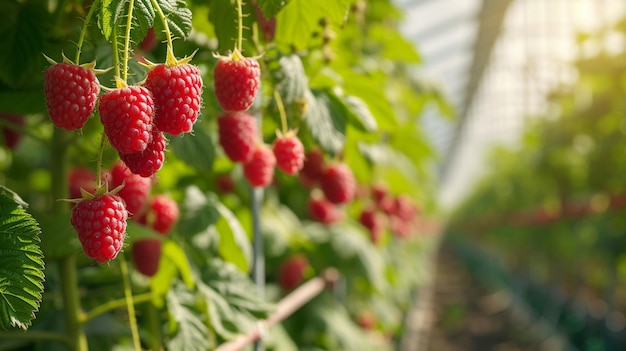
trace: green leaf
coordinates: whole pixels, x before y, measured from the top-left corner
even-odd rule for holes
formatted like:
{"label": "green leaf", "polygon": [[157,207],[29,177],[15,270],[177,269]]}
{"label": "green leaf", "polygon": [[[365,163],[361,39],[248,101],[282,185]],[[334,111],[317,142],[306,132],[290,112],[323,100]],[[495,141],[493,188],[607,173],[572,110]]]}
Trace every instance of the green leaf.
{"label": "green leaf", "polygon": [[213,163],[215,156],[215,151],[214,146],[208,133],[202,128],[195,128],[193,135],[183,135],[170,138],[170,145],[176,156],[199,171],[212,171]]}
{"label": "green leaf", "polygon": [[200,317],[201,315],[196,307],[198,303],[196,295],[186,286],[178,281],[167,294],[167,304],[171,325],[170,329],[174,329],[174,334],[169,341],[167,349],[174,350],[179,350],[202,351],[210,349],[210,347],[207,336],[209,332],[208,328]]}
{"label": "green leaf", "polygon": [[368,106],[362,99],[352,95],[344,95],[340,89],[326,90],[333,103],[340,112],[346,116],[348,122],[359,130],[366,132],[371,132],[377,130],[377,123]]}
{"label": "green leaf", "polygon": [[17,194],[0,185],[0,328],[5,329],[16,327],[26,330],[35,317],[34,313],[38,310],[42,298],[44,275],[44,268],[43,255],[38,245],[40,241],[39,235],[41,231],[37,223],[31,215],[27,213],[20,204],[23,201],[16,201]]}
{"label": "green leaf", "polygon": [[[229,0],[212,0],[210,6],[209,21],[213,24],[218,41],[218,50],[221,54],[234,50],[238,35],[236,2]],[[251,32],[253,16],[244,16],[243,21],[244,30],[243,35],[244,42],[252,42]],[[242,8],[243,14],[251,14],[254,10],[249,1],[245,1]]]}
{"label": "green leaf", "polygon": [[345,142],[347,118],[344,107],[339,101],[326,91],[322,90],[316,90],[312,92],[307,92],[308,107],[307,112],[304,117],[304,121],[311,134],[318,144],[327,152],[334,154],[338,154],[343,148]]}
{"label": "green leaf", "polygon": [[272,75],[274,79],[276,89],[278,90],[285,105],[289,105],[301,102],[306,99],[306,95],[309,88],[309,83],[301,58],[295,54],[283,56],[278,59],[278,68],[272,71]]}
{"label": "green leaf", "polygon": [[[128,30],[132,44],[136,45],[141,42],[146,35],[149,28],[154,26],[155,10],[150,0],[136,0],[132,1],[132,14],[130,10],[131,1],[125,0],[103,0],[100,7],[100,11],[98,15],[98,25],[107,41],[113,43],[113,34],[116,32],[118,45],[122,46],[125,40],[125,36]],[[132,19],[130,29],[127,27],[129,15]]]}
{"label": "green leaf", "polygon": [[218,251],[223,259],[233,264],[239,269],[244,272],[248,272],[252,261],[252,251],[251,242],[236,216],[215,197],[210,198],[212,204],[220,214],[220,218],[216,224],[216,228],[219,234],[219,238]]}
{"label": "green leaf", "polygon": [[44,7],[35,2],[26,2],[9,0],[0,2],[0,11],[3,15],[0,25],[0,48],[0,81],[9,87],[19,87],[41,81],[42,70],[45,65],[45,60],[42,54],[44,50],[44,41],[49,20],[49,15]]}
{"label": "green leaf", "polygon": [[384,59],[409,63],[421,63],[421,58],[415,48],[414,44],[409,41],[396,29],[387,25],[380,24],[376,24],[369,27],[367,38],[374,42],[378,43],[380,52],[380,57]]}
{"label": "green leaf", "polygon": [[274,310],[274,306],[261,298],[256,287],[249,277],[231,264],[218,259],[209,259],[201,269],[202,274],[197,279],[199,292],[204,296],[207,306],[207,314],[216,333],[224,339],[232,339],[242,333],[246,333],[256,324],[257,320],[267,318],[270,312]]}
{"label": "green leaf", "polygon": [[176,277],[180,277],[185,284],[190,288],[194,286],[194,281],[192,277],[191,268],[189,262],[185,253],[181,247],[172,240],[163,241],[161,257],[159,264],[159,269],[150,282],[151,290],[155,296],[154,302],[158,306],[162,306],[163,303],[162,299],[170,290],[172,283]]}
{"label": "green leaf", "polygon": [[[191,10],[187,8],[186,0],[157,0],[165,16],[171,35],[175,38],[186,39],[190,33],[192,28],[192,14]],[[154,23],[155,35],[158,39],[165,40],[166,37],[162,20],[158,19]]]}
{"label": "green leaf", "polygon": [[313,33],[323,30],[319,23],[322,18],[328,19],[330,23],[336,26],[341,25],[345,20],[351,0],[318,1],[304,0],[291,0],[277,15],[277,24],[275,37],[274,41],[280,46],[301,49],[308,48],[314,38]]}
{"label": "green leaf", "polygon": [[264,17],[269,19],[275,16],[291,1],[289,0],[257,0],[258,5],[262,12]]}

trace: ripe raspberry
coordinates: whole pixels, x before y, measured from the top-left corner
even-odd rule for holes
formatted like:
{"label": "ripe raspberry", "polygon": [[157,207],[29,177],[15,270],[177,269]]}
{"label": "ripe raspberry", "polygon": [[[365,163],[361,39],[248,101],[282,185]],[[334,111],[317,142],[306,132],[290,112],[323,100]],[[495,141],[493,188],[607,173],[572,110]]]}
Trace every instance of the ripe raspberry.
{"label": "ripe raspberry", "polygon": [[306,186],[311,187],[315,185],[319,180],[324,172],[324,155],[320,149],[313,149],[307,152],[306,152],[304,161],[303,166],[300,173],[300,179],[302,183]]}
{"label": "ripe raspberry", "polygon": [[395,206],[393,215],[394,215],[406,221],[410,221],[414,219],[414,218],[418,213],[418,209],[409,196],[405,194],[401,194],[395,198]]}
{"label": "ripe raspberry", "polygon": [[235,190],[235,185],[233,180],[230,174],[226,173],[222,173],[224,174],[217,174],[215,180],[217,191],[221,193],[231,193]]}
{"label": "ripe raspberry", "polygon": [[153,128],[152,135],[152,141],[147,146],[145,150],[141,152],[128,154],[119,153],[120,158],[128,167],[132,173],[137,174],[143,177],[150,177],[160,170],[163,164],[165,155],[166,140],[164,134]]}
{"label": "ripe raspberry", "polygon": [[139,86],[131,86],[129,87],[115,89],[106,93],[100,98],[99,109],[101,120],[106,134],[112,146],[120,153],[136,153],[145,150],[152,138],[152,125],[155,108],[151,94],[146,88]]}
{"label": "ripe raspberry", "polygon": [[260,87],[260,68],[258,62],[252,58],[245,58],[236,50],[232,55],[220,59],[217,63],[214,69],[214,88],[217,99],[222,108],[226,111],[247,111],[253,103]]}
{"label": "ripe raspberry", "polygon": [[115,258],[121,249],[124,240],[126,229],[127,212],[123,201],[118,195],[106,194],[94,199],[86,199],[78,203],[73,209],[71,219],[71,223],[78,233],[78,237],[83,246],[85,252],[88,257],[95,259],[99,262],[103,263]]}
{"label": "ripe raspberry", "polygon": [[276,158],[278,168],[279,168],[289,175],[294,175],[303,167],[304,161],[304,148],[299,138],[292,132],[291,132],[283,136],[279,135],[275,141],[273,147],[273,151]]}
{"label": "ripe raspberry", "polygon": [[310,197],[308,201],[308,213],[310,218],[315,221],[325,224],[330,224],[335,222],[341,219],[341,214],[337,206],[322,196],[317,194],[313,193]]}
{"label": "ripe raspberry", "polygon": [[149,277],[153,276],[158,271],[162,248],[162,242],[158,239],[142,239],[134,242],[131,249],[133,262],[137,270],[142,274]]}
{"label": "ripe raspberry", "polygon": [[254,150],[258,136],[256,121],[254,117],[249,114],[243,112],[235,113],[227,113],[221,115],[218,119],[218,124],[219,142],[229,159],[234,162],[245,162],[250,159]]}
{"label": "ripe raspberry", "polygon": [[139,175],[133,174],[129,169],[122,161],[117,161],[111,170],[111,187],[115,188],[124,183],[126,185],[117,194],[125,201],[127,209],[129,213],[129,217],[140,213],[144,208],[147,199],[151,189],[151,182],[150,178],[145,178]]}
{"label": "ripe raspberry", "polygon": [[280,266],[278,274],[278,282],[282,289],[286,291],[292,290],[299,286],[305,280],[305,273],[309,266],[309,263],[306,257],[302,255],[294,255],[285,260]]}
{"label": "ripe raspberry", "polygon": [[264,187],[270,184],[273,179],[275,164],[276,166],[276,159],[272,151],[268,145],[259,143],[256,147],[249,161],[243,164],[243,168],[244,178],[254,187]]}
{"label": "ripe raspberry", "polygon": [[[2,132],[4,143],[9,149],[14,150],[17,146],[21,140],[22,136],[20,133],[15,130],[11,129],[7,127],[2,127],[0,130]],[[0,120],[3,120],[17,126],[23,127],[25,124],[24,116],[5,113],[0,112]]]}
{"label": "ripe raspberry", "polygon": [[198,68],[190,64],[185,64],[169,67],[164,64],[160,64],[153,67],[148,73],[145,85],[152,93],[156,109],[154,121],[155,126],[160,130],[171,135],[177,135],[190,132],[197,119],[201,104],[201,98],[203,82]]}
{"label": "ripe raspberry", "polygon": [[149,52],[153,50],[158,44],[159,43],[156,37],[153,26],[149,28],[144,38],[139,44],[139,48],[144,52]]}
{"label": "ripe raspberry", "polygon": [[356,189],[356,182],[353,174],[350,168],[345,163],[335,163],[327,167],[320,180],[320,185],[322,190],[329,201],[337,204],[348,203],[353,199]]}
{"label": "ripe raspberry", "polygon": [[44,74],[45,86],[44,88],[48,111],[51,119],[56,126],[68,130],[73,130],[82,128],[94,109],[100,89],[99,83],[92,69],[81,66],[68,63],[58,63],[49,67]]}
{"label": "ripe raspberry", "polygon": [[149,208],[136,218],[137,222],[149,226],[157,232],[163,235],[168,235],[171,229],[179,217],[179,211],[177,203],[170,198],[164,195],[156,195],[150,199]]}
{"label": "ripe raspberry", "polygon": [[410,237],[413,231],[412,223],[401,218],[396,216],[392,216],[388,218],[390,222],[389,225],[392,233],[396,237],[400,239],[404,239]]}
{"label": "ripe raspberry", "polygon": [[385,218],[378,212],[374,209],[364,209],[361,213],[359,217],[359,221],[362,225],[368,229],[370,236],[371,241],[375,244],[380,244],[385,228]]}
{"label": "ripe raspberry", "polygon": [[372,197],[375,203],[376,203],[379,207],[381,202],[384,198],[388,196],[388,190],[386,186],[382,183],[377,183],[372,186],[371,191]]}

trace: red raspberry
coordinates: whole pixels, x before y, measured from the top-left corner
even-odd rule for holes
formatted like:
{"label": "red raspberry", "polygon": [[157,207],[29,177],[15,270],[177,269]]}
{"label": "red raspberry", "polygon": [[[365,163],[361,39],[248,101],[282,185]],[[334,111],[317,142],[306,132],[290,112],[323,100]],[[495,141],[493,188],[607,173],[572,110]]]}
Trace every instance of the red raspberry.
{"label": "red raspberry", "polygon": [[370,238],[374,244],[380,244],[385,228],[385,219],[382,214],[378,212],[374,209],[364,209],[361,213],[359,217],[359,222],[369,230]]}
{"label": "red raspberry", "polygon": [[303,167],[304,161],[304,148],[302,143],[298,137],[292,132],[290,132],[283,136],[279,135],[275,141],[273,147],[273,151],[277,161],[277,166],[286,173],[290,175],[294,175]]}
{"label": "red raspberry", "polygon": [[255,12],[260,31],[261,31],[263,38],[266,42],[271,42],[275,36],[276,26],[276,17],[266,18],[263,14],[258,4],[255,4],[254,7]]}
{"label": "red raspberry", "polygon": [[259,143],[256,147],[249,161],[243,164],[243,170],[244,176],[253,187],[264,187],[270,184],[273,179],[275,164],[276,166],[276,159],[272,151],[268,145]]}
{"label": "red raspberry", "polygon": [[134,264],[137,270],[142,274],[149,277],[153,276],[158,271],[162,248],[162,242],[158,239],[142,239],[134,242],[131,249],[132,256]]}
{"label": "red raspberry", "polygon": [[71,223],[78,233],[78,237],[82,245],[87,256],[96,260],[101,263],[106,262],[116,257],[122,247],[125,235],[126,229],[127,212],[123,201],[118,195],[106,194],[94,199],[86,199],[80,202],[73,208],[71,218]]}
{"label": "red raspberry", "polygon": [[203,82],[198,68],[190,64],[185,64],[169,67],[164,64],[160,64],[153,67],[148,73],[145,85],[152,93],[156,109],[154,122],[156,127],[160,130],[172,135],[177,135],[190,132],[197,119],[201,104],[201,98]]}
{"label": "red raspberry", "polygon": [[[9,149],[14,150],[17,146],[21,140],[22,135],[17,131],[7,127],[0,128],[3,136],[4,143]],[[7,113],[0,113],[0,120],[3,120],[20,127],[23,127],[25,124],[24,116],[20,115],[16,115]]]}
{"label": "red raspberry", "polygon": [[256,121],[252,115],[243,112],[233,113],[226,113],[221,115],[218,119],[218,124],[219,142],[229,159],[234,162],[245,162],[250,159],[254,150],[258,136]]}
{"label": "red raspberry", "polygon": [[405,194],[401,194],[395,198],[395,204],[394,211],[393,215],[394,215],[406,221],[410,221],[413,220],[419,211],[418,209],[409,196]]}
{"label": "red raspberry", "polygon": [[123,184],[126,184],[117,194],[125,201],[127,209],[129,213],[129,217],[138,214],[143,210],[151,189],[151,182],[150,178],[145,178],[139,175],[133,174],[125,164],[121,160],[115,164],[111,170],[111,187],[115,188]]}
{"label": "red raspberry", "polygon": [[381,202],[384,198],[388,196],[388,191],[387,186],[381,183],[377,183],[372,186],[371,191],[372,197],[375,203],[376,203],[379,207]]}
{"label": "red raspberry", "polygon": [[139,44],[139,48],[144,52],[149,52],[153,50],[158,44],[159,43],[156,37],[153,26],[149,28],[144,38]]}
{"label": "red raspberry", "polygon": [[304,161],[303,166],[300,173],[300,179],[305,186],[312,186],[316,184],[319,180],[324,172],[324,155],[320,149],[312,149],[306,153]]}
{"label": "red raspberry", "polygon": [[309,263],[306,257],[302,255],[294,255],[283,261],[279,268],[278,277],[278,282],[282,289],[289,291],[294,289],[300,285],[304,280],[306,271],[309,267]]}
{"label": "red raspberry", "polygon": [[356,189],[356,182],[353,174],[350,168],[345,163],[335,163],[327,167],[320,180],[320,186],[326,197],[330,201],[337,204],[348,203],[353,199]]}
{"label": "red raspberry", "polygon": [[389,222],[390,229],[394,236],[400,239],[404,239],[410,237],[413,231],[412,223],[401,218],[396,216],[389,217],[390,224]]}
{"label": "red raspberry", "polygon": [[150,201],[148,208],[141,215],[136,218],[137,222],[147,225],[162,235],[168,235],[171,229],[178,219],[179,217],[179,211],[177,203],[166,195],[155,195]]}
{"label": "red raspberry", "polygon": [[377,320],[376,315],[372,312],[368,310],[364,310],[357,316],[356,320],[358,325],[362,328],[366,330],[372,330],[376,325]]}
{"label": "red raspberry", "polygon": [[330,224],[335,222],[341,219],[341,215],[336,205],[329,201],[325,198],[314,193],[311,196],[308,201],[308,213],[310,218],[315,221],[320,222],[324,224]]}
{"label": "red raspberry", "polygon": [[56,126],[68,130],[73,130],[82,128],[94,109],[100,89],[99,83],[93,71],[93,70],[77,65],[68,63],[58,63],[51,66],[45,71],[44,76],[45,84],[44,88],[48,111],[51,119]]}
{"label": "red raspberry", "polygon": [[141,152],[128,154],[119,153],[120,158],[128,167],[132,173],[137,174],[143,177],[150,177],[160,170],[163,164],[165,155],[166,140],[164,134],[153,128],[152,135],[152,141],[147,146],[145,150]]}
{"label": "red raspberry", "polygon": [[230,174],[226,173],[222,173],[224,174],[217,174],[215,180],[217,191],[221,193],[231,193],[235,190],[235,185],[233,180]]}
{"label": "red raspberry", "polygon": [[260,68],[258,62],[252,58],[245,58],[236,50],[231,56],[220,58],[214,69],[214,88],[217,99],[222,108],[226,111],[247,111],[253,103],[260,87]]}
{"label": "red raspberry", "polygon": [[136,153],[145,150],[152,138],[152,127],[154,112],[155,108],[151,94],[146,88],[139,86],[130,86],[130,87],[114,89],[106,93],[100,98],[99,109],[101,120],[106,134],[112,146],[120,153]]}

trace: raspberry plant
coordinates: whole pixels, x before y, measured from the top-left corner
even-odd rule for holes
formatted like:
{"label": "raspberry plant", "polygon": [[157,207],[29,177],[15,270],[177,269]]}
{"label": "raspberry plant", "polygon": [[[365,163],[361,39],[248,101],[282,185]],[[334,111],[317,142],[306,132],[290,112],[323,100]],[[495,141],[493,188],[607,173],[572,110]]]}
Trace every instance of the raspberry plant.
{"label": "raspberry plant", "polygon": [[[424,216],[388,213],[373,238],[359,220],[361,210],[373,208],[371,184],[385,183],[390,202],[406,193],[411,202],[432,209],[432,178],[426,165],[434,156],[419,127],[419,115],[431,101],[444,110],[446,104],[435,89],[424,85],[411,73],[420,57],[394,26],[394,6],[387,1],[242,1],[124,0],[62,1],[46,6],[39,2],[10,0],[0,3],[0,10],[13,18],[0,41],[0,114],[25,116],[22,121],[1,117],[0,127],[22,136],[18,145],[3,133],[0,139],[0,251],[0,280],[7,283],[0,290],[0,346],[30,349],[50,346],[75,350],[124,348],[144,349],[207,350],[247,333],[272,314],[280,297],[280,263],[291,257],[305,257],[308,263],[304,280],[331,266],[339,268],[343,290],[327,291],[293,316],[293,321],[270,328],[279,337],[266,340],[267,349],[288,350],[291,345],[321,349],[388,350],[392,343],[358,327],[358,317],[364,308],[376,315],[377,332],[402,337],[402,317],[421,278],[413,273],[416,265],[427,261],[434,239],[418,234]],[[115,235],[125,242],[116,252],[90,259],[81,244],[85,227],[108,226],[108,211],[83,211],[90,201],[120,197],[127,213]],[[165,230],[151,201],[165,196],[176,204],[180,219]],[[43,73],[67,65],[78,72],[81,84],[59,78],[50,84]],[[327,179],[341,164],[340,181]],[[66,83],[61,93],[44,87]],[[239,77],[232,66],[244,65],[247,69]],[[392,217],[402,232],[395,236]],[[70,223],[81,223],[78,234]]]}

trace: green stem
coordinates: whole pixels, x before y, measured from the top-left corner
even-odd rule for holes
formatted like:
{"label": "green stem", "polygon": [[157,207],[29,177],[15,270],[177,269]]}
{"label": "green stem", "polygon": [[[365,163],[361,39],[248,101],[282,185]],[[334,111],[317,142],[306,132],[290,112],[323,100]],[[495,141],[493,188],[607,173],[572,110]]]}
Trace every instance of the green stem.
{"label": "green stem", "polygon": [[168,67],[175,66],[177,62],[173,52],[173,41],[172,37],[166,17],[161,8],[159,3],[155,0],[151,0],[152,3],[163,25],[164,31],[166,36],[167,44],[167,49],[166,64]]}
{"label": "green stem", "polygon": [[119,84],[118,84],[120,76],[120,70],[119,65],[120,63],[118,49],[119,49],[117,39],[117,27],[113,27],[112,40],[112,45],[114,49],[112,51],[112,58],[114,70],[114,74],[117,88],[120,88]]}
{"label": "green stem", "polygon": [[243,17],[242,4],[242,0],[237,0],[237,10],[238,34],[237,38],[236,49],[240,52],[242,52],[243,32]]}
{"label": "green stem", "polygon": [[[83,313],[80,304],[80,300],[76,267],[76,258],[74,254],[70,254],[60,259],[58,267],[61,284],[65,318],[65,324],[66,332],[71,340],[75,350],[80,351],[84,351],[88,350],[87,340],[83,325]],[[65,136],[64,131],[59,128],[55,128],[53,134],[50,151],[51,177],[51,192],[53,200],[52,214],[61,214],[67,210],[67,204],[56,200],[62,198],[66,198],[68,193],[67,178],[67,145],[64,139]]]}
{"label": "green stem", "polygon": [[154,303],[150,302],[146,308],[146,317],[148,330],[150,331],[150,344],[151,350],[156,351],[161,350],[162,346],[161,340],[162,340],[160,321],[159,311]]}
{"label": "green stem", "polygon": [[122,80],[126,83],[127,82],[128,68],[129,55],[130,45],[130,34],[132,26],[133,12],[134,4],[134,0],[129,0],[129,5],[127,21],[126,26],[125,41],[124,45],[123,64]]}
{"label": "green stem", "polygon": [[[85,321],[88,321],[100,315],[113,310],[123,307],[127,305],[127,298],[123,297],[125,298],[110,300],[103,304],[97,306],[90,311],[85,314]],[[137,304],[149,301],[153,298],[151,293],[144,293],[132,297],[134,304]]]}
{"label": "green stem", "polygon": [[80,33],[78,42],[77,43],[77,50],[74,64],[80,64],[80,57],[84,40],[91,18],[95,12],[99,5],[99,0],[94,0],[85,18],[85,21]]}
{"label": "green stem", "polygon": [[88,350],[87,338],[84,330],[83,317],[83,313],[81,309],[78,288],[78,283],[76,267],[76,257],[73,253],[62,258],[59,263],[60,276],[63,293],[64,310],[66,325],[66,330],[74,346],[74,349],[78,351],[84,351]]}
{"label": "green stem", "polygon": [[100,189],[103,185],[102,176],[102,172],[103,156],[105,145],[107,139],[106,135],[103,130],[101,137],[101,140],[98,153],[97,166],[96,164],[97,185],[96,189]]}
{"label": "green stem", "polygon": [[283,135],[287,134],[288,130],[288,128],[286,114],[283,102],[278,90],[274,89],[274,97],[276,102],[280,117],[281,121],[281,126]]}
{"label": "green stem", "polygon": [[136,317],[132,293],[132,289],[129,277],[129,273],[128,266],[126,259],[124,255],[119,255],[120,268],[123,281],[124,290],[127,310],[128,311],[130,327],[133,341],[134,347],[136,351],[141,351],[141,346]]}
{"label": "green stem", "polygon": [[0,340],[20,340],[25,339],[29,341],[36,339],[37,340],[56,341],[64,344],[68,346],[72,346],[72,340],[65,335],[53,332],[37,331],[17,332],[13,332],[9,331],[0,333]]}

